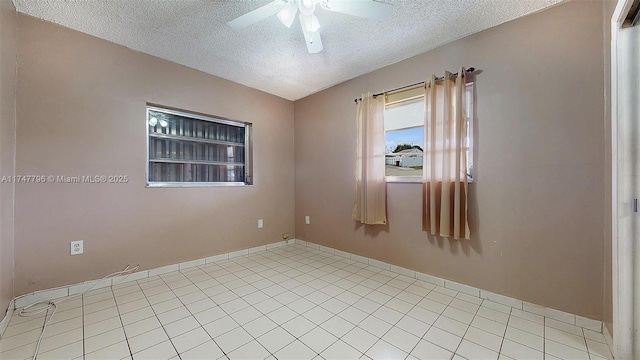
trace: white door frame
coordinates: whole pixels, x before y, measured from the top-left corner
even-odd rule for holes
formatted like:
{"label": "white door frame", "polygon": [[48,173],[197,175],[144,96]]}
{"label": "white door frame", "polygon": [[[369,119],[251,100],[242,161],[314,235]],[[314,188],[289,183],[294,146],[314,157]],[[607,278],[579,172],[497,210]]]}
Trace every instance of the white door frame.
{"label": "white door frame", "polygon": [[626,284],[632,284],[633,274],[629,263],[632,258],[625,252],[633,238],[618,239],[618,188],[617,184],[618,156],[618,81],[617,42],[618,34],[634,0],[618,0],[611,22],[611,135],[612,157],[612,216],[611,220],[612,238],[612,275],[613,319],[613,355],[619,359],[631,359],[633,355],[633,309],[632,304],[634,295],[626,290],[630,287]]}

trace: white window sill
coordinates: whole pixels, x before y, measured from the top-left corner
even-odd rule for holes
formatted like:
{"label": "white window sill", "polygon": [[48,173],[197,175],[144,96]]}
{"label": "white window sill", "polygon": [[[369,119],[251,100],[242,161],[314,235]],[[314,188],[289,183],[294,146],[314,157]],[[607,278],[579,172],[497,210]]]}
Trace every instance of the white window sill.
{"label": "white window sill", "polygon": [[422,183],[422,180],[423,181],[421,176],[385,176],[385,179],[387,183]]}
{"label": "white window sill", "polygon": [[[385,176],[385,182],[388,183],[422,183],[423,181],[422,177],[410,176]],[[474,180],[468,180],[468,184],[472,184]]]}

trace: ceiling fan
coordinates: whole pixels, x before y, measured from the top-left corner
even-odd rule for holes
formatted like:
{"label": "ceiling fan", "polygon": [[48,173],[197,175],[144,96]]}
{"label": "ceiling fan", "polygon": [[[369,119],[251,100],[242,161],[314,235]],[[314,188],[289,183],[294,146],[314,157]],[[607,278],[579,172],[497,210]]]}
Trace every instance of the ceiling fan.
{"label": "ceiling fan", "polygon": [[322,42],[319,31],[320,27],[319,21],[315,14],[317,5],[326,10],[372,19],[381,20],[385,20],[391,15],[393,6],[390,4],[380,2],[373,0],[274,0],[274,1],[232,20],[227,23],[232,29],[241,29],[258,22],[272,15],[277,15],[278,19],[288,28],[290,28],[295,19],[297,13],[299,12],[299,19],[305,39],[307,47],[309,53],[317,53],[323,50]]}

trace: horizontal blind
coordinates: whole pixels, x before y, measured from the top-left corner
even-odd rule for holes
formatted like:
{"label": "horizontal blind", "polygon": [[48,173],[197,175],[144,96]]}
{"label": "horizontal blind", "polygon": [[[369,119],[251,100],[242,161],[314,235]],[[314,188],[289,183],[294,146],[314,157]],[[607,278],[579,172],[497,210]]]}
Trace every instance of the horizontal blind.
{"label": "horizontal blind", "polygon": [[246,148],[246,125],[242,123],[235,124],[229,121],[217,122],[213,119],[207,120],[191,117],[186,114],[178,114],[162,111],[158,109],[148,109],[148,181],[159,183],[196,183],[245,182]]}

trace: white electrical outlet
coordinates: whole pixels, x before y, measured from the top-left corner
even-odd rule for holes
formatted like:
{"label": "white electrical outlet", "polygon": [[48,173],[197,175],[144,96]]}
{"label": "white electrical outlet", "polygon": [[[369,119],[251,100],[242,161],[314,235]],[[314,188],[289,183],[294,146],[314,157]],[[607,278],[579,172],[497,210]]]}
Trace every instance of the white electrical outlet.
{"label": "white electrical outlet", "polygon": [[258,228],[262,228],[264,227],[264,223],[263,219],[259,219],[258,222]]}
{"label": "white electrical outlet", "polygon": [[83,254],[83,240],[78,240],[80,241],[71,241],[70,246],[70,254],[73,255]]}
{"label": "white electrical outlet", "polygon": [[310,216],[306,215],[308,216],[305,216],[305,222],[307,225],[310,224]]}

